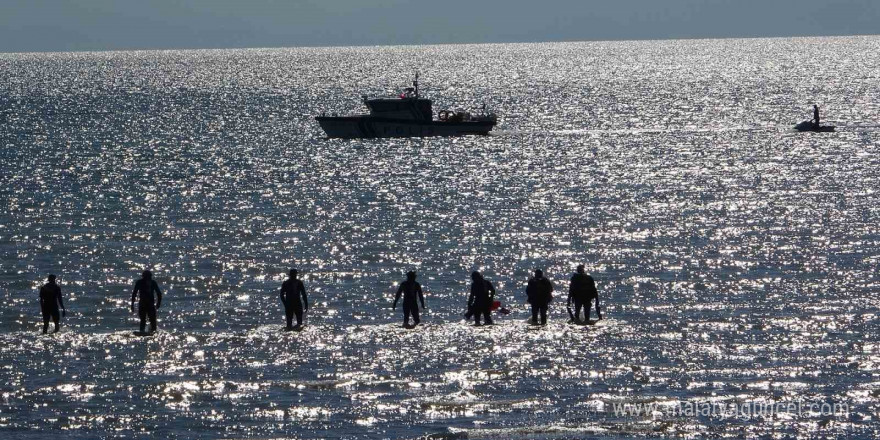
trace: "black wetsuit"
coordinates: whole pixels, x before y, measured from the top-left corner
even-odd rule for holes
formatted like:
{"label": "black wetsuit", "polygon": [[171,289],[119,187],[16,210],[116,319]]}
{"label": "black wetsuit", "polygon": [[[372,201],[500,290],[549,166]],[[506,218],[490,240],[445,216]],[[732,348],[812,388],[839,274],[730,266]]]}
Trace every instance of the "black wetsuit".
{"label": "black wetsuit", "polygon": [[472,282],[468,302],[468,315],[473,315],[475,320],[475,325],[480,325],[482,315],[486,324],[492,324],[491,313],[491,307],[495,294],[494,286],[488,281],[482,278]]}
{"label": "black wetsuit", "polygon": [[292,328],[292,319],[295,314],[297,322],[297,326],[302,326],[304,310],[308,310],[308,301],[304,285],[300,279],[288,279],[282,285],[280,295],[285,308],[285,313],[287,328]]}
{"label": "black wetsuit", "polygon": [[61,315],[60,310],[64,308],[62,299],[61,288],[53,281],[46,284],[41,287],[39,292],[41,309],[43,321],[43,333],[47,333],[50,318],[54,324],[54,331],[58,333],[60,326],[60,319]]}
{"label": "black wetsuit", "polygon": [[154,280],[142,278],[135,283],[134,289],[132,295],[132,302],[139,298],[138,310],[140,321],[140,331],[144,333],[147,319],[149,319],[151,332],[158,330],[157,321],[157,310],[161,305],[162,297],[162,293],[157,284]]}
{"label": "black wetsuit", "polygon": [[425,306],[424,298],[421,285],[418,282],[407,280],[400,285],[397,291],[393,306],[395,307],[402,294],[403,296],[403,302],[404,324],[408,326],[410,315],[413,319],[414,325],[418,325],[420,322],[418,305],[417,300],[421,302],[423,309]]}
{"label": "black wetsuit", "polygon": [[814,106],[814,125],[817,129],[820,125],[820,117],[819,108],[816,106]]}
{"label": "black wetsuit", "polygon": [[552,299],[553,284],[548,279],[542,277],[540,278],[532,278],[528,281],[527,290],[528,303],[531,304],[532,322],[537,324],[540,316],[540,325],[546,324],[547,318],[547,312],[548,306]]}
{"label": "black wetsuit", "polygon": [[598,294],[594,279],[589,275],[582,273],[575,273],[572,277],[569,292],[569,301],[573,301],[575,306],[575,319],[579,321],[581,308],[584,307],[585,320],[589,320],[593,300],[595,299],[597,315],[601,320],[601,312],[599,306]]}

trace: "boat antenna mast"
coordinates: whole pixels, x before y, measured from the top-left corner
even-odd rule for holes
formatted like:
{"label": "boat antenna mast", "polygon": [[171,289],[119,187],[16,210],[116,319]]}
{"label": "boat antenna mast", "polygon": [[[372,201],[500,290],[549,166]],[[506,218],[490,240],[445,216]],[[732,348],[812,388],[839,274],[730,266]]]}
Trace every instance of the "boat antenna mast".
{"label": "boat antenna mast", "polygon": [[415,96],[418,100],[419,96],[419,82],[418,84],[419,77],[419,73],[418,70],[415,74],[415,79],[413,82]]}

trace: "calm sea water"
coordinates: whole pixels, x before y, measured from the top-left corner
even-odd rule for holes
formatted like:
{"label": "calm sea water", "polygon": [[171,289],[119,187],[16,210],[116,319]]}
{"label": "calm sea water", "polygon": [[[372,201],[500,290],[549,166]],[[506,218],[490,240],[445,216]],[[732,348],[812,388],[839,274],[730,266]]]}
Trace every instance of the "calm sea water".
{"label": "calm sea water", "polygon": [[[30,439],[61,433],[66,438],[456,438],[875,437],[880,435],[880,276],[880,37],[845,38],[42,54],[0,54],[0,437]],[[361,95],[393,94],[417,71],[421,73],[423,93],[435,99],[435,109],[489,106],[502,118],[493,136],[448,139],[326,140],[313,115],[362,112]],[[567,325],[563,301],[572,269],[582,261],[596,278],[608,319],[594,328]],[[146,266],[153,269],[167,296],[160,313],[161,333],[151,339],[131,336],[138,324],[127,308],[132,282]],[[482,269],[513,313],[491,328],[473,328],[462,320],[470,270]],[[301,269],[314,308],[303,333],[282,333],[283,315],[276,291],[289,267]],[[395,285],[415,268],[428,294],[424,327],[407,332],[390,306]],[[524,286],[530,269],[542,267],[559,289],[547,329],[528,330]],[[846,404],[846,414],[681,414],[672,409],[707,403],[722,405]],[[36,290],[47,273],[59,274],[69,313],[59,336],[41,336]],[[795,134],[789,127],[810,117],[811,103],[818,101],[837,134]],[[649,414],[619,414],[614,405],[653,405]]]}

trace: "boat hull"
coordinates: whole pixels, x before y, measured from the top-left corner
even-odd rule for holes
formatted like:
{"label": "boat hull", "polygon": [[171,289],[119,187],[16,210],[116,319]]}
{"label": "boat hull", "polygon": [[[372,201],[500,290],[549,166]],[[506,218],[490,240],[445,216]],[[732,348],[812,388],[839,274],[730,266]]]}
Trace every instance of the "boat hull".
{"label": "boat hull", "polygon": [[493,121],[478,121],[456,122],[393,119],[368,116],[357,116],[337,117],[321,116],[315,118],[329,138],[342,138],[346,139],[363,138],[397,138],[443,136],[487,135],[497,123]]}
{"label": "boat hull", "polygon": [[835,132],[835,126],[818,126],[812,121],[805,121],[795,125],[794,129],[800,132]]}

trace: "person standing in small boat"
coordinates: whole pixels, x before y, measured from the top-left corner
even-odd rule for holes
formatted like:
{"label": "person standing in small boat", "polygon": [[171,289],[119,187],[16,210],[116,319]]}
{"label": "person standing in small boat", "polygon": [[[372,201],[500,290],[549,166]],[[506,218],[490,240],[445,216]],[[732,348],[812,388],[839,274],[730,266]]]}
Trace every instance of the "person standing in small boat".
{"label": "person standing in small boat", "polygon": [[580,321],[580,312],[583,307],[584,310],[584,321],[589,321],[593,300],[595,300],[598,319],[602,319],[602,317],[599,305],[598,293],[594,279],[584,271],[584,265],[579,265],[576,272],[571,279],[567,304],[570,309],[573,300],[575,308],[573,318],[575,322]]}
{"label": "person standing in small boat", "polygon": [[541,269],[537,269],[534,273],[534,277],[530,278],[528,282],[526,291],[528,302],[531,306],[532,319],[531,322],[532,325],[545,325],[547,320],[547,313],[549,304],[552,300],[553,285],[549,280],[545,278]]}
{"label": "person standing in small boat", "polygon": [[154,333],[158,329],[157,324],[157,311],[161,306],[162,299],[163,295],[157,283],[153,279],[151,271],[146,270],[142,272],[142,278],[136,281],[133,289],[132,296],[131,310],[133,314],[135,310],[135,302],[138,301],[138,312],[140,320],[140,332],[145,333],[146,321],[149,317],[150,325],[150,333]]}
{"label": "person standing in small boat", "polygon": [[476,326],[481,326],[481,314],[486,325],[492,325],[491,310],[495,295],[495,287],[478,272],[474,271],[471,276],[472,280],[468,302],[468,311],[466,317],[474,316]]}
{"label": "person standing in small boat", "polygon": [[[295,328],[301,328],[303,323],[303,318],[304,312],[307,312],[309,307],[306,293],[303,282],[297,278],[299,272],[295,269],[289,270],[289,276],[288,280],[284,281],[280,290],[280,297],[285,309],[286,329],[291,330]],[[292,327],[292,321],[295,314],[297,322],[297,327]]]}
{"label": "person standing in small boat", "polygon": [[420,322],[418,305],[417,300],[420,302],[423,310],[425,309],[425,302],[421,285],[416,280],[416,272],[412,271],[407,273],[407,280],[401,283],[396,293],[392,308],[394,310],[402,295],[403,299],[404,326],[409,328],[409,321],[411,315],[413,319],[413,327],[417,326]]}
{"label": "person standing in small boat", "polygon": [[50,318],[54,324],[54,329],[53,333],[59,332],[60,328],[60,320],[61,316],[66,316],[66,309],[63,303],[61,290],[56,281],[56,275],[50,274],[47,279],[47,283],[41,287],[39,293],[40,303],[43,321],[43,334],[47,333]]}
{"label": "person standing in small boat", "polygon": [[814,104],[813,108],[814,120],[814,127],[819,128],[820,126],[820,113],[818,105]]}

